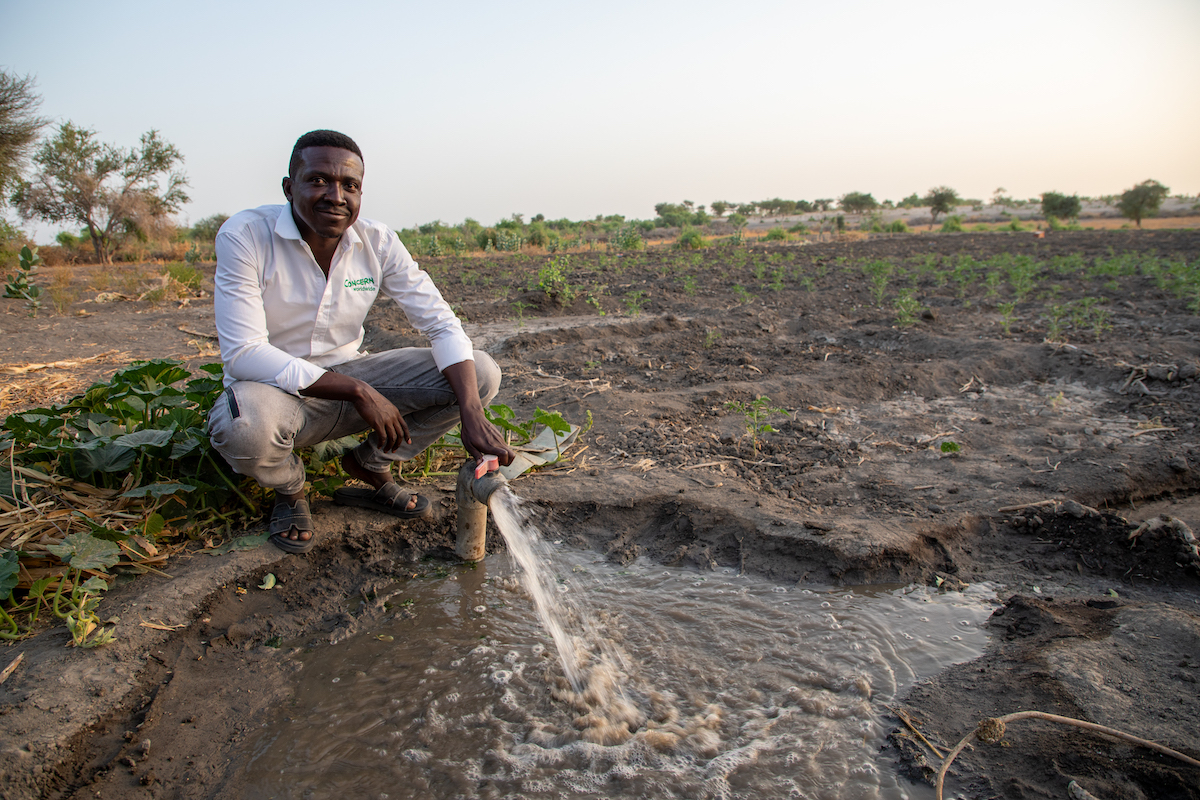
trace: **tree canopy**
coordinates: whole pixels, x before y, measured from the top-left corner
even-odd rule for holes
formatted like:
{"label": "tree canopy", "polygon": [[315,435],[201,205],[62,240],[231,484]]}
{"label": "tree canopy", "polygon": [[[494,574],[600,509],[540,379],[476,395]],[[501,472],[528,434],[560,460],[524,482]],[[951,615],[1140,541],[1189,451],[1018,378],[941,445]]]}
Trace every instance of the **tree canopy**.
{"label": "tree canopy", "polygon": [[878,203],[871,193],[851,192],[840,198],[840,206],[843,211],[854,214],[861,213],[872,210],[878,207]]}
{"label": "tree canopy", "polygon": [[1076,195],[1067,195],[1052,191],[1043,193],[1041,197],[1042,210],[1045,216],[1060,219],[1075,219],[1079,216],[1082,206],[1080,198]]}
{"label": "tree canopy", "polygon": [[48,121],[37,114],[42,99],[35,91],[35,80],[30,76],[20,77],[0,69],[0,206],[4,205],[11,189],[15,187],[28,161],[29,155],[40,131]]}
{"label": "tree canopy", "polygon": [[185,158],[153,129],[141,136],[140,146],[126,150],[97,140],[95,132],[68,122],[61,125],[56,135],[44,141],[33,158],[38,170],[31,181],[20,181],[12,200],[26,219],[37,218],[50,222],[70,222],[82,226],[91,239],[99,263],[111,263],[113,253],[125,238],[144,234],[151,225],[177,211],[189,199],[183,190],[188,181],[179,168]]}
{"label": "tree canopy", "polygon": [[929,190],[922,202],[931,208],[932,223],[936,223],[936,218],[941,214],[947,214],[954,210],[959,200],[959,196],[956,190],[945,186],[939,186]]}
{"label": "tree canopy", "polygon": [[1143,182],[1124,192],[1120,196],[1117,205],[1122,215],[1134,221],[1140,229],[1143,217],[1150,217],[1156,214],[1169,193],[1169,188],[1152,179]]}

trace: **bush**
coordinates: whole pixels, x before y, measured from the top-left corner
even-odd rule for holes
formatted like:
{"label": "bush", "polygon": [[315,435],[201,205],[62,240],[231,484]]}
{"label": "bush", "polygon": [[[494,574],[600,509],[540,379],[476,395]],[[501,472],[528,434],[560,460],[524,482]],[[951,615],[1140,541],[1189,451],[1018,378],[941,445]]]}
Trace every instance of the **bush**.
{"label": "bush", "polygon": [[787,241],[791,237],[784,228],[776,226],[770,229],[764,237],[766,241]]}
{"label": "bush", "polygon": [[788,228],[788,232],[802,235],[810,232],[809,227],[803,222],[797,222],[797,223]]}
{"label": "bush", "polygon": [[963,217],[959,215],[950,215],[945,220],[941,228],[941,232],[947,233],[954,232],[964,232],[963,221]]}
{"label": "bush", "polygon": [[893,233],[906,233],[910,230],[903,220],[895,220],[886,226],[886,232]]}
{"label": "bush", "polygon": [[610,248],[622,251],[642,250],[645,246],[645,241],[641,235],[639,228],[635,225],[625,225],[612,232],[607,240]]}
{"label": "bush", "polygon": [[1077,218],[1081,210],[1081,199],[1076,195],[1069,196],[1052,191],[1043,193],[1041,202],[1043,213],[1048,219],[1053,218],[1068,220]]}
{"label": "bush", "polygon": [[683,231],[677,244],[680,249],[688,249],[695,250],[702,249],[706,246],[706,242],[699,231],[693,228],[690,228]]}

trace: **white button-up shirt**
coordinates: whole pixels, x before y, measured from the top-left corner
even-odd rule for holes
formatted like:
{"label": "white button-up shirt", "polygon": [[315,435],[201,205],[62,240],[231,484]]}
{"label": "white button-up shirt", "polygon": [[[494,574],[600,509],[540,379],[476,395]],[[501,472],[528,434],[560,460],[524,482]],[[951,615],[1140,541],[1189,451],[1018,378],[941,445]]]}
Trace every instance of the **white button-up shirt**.
{"label": "white button-up shirt", "polygon": [[343,234],[326,278],[294,222],[290,204],[259,207],[236,214],[223,224],[216,239],[215,316],[227,386],[237,379],[262,382],[294,394],[316,382],[327,368],[361,356],[365,317],[379,292],[397,301],[412,326],[429,339],[438,369],[473,358],[471,341],[427,273],[421,271],[395,233],[381,223],[360,218]]}

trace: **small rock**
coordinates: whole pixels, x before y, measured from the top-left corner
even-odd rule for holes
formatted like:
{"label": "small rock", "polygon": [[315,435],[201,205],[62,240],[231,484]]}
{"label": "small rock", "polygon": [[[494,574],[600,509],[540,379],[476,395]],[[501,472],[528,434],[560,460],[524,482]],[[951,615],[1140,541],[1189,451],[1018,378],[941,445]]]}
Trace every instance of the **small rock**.
{"label": "small rock", "polygon": [[1167,465],[1173,470],[1178,473],[1184,473],[1188,471],[1189,465],[1186,459],[1181,456],[1175,456],[1167,459]]}

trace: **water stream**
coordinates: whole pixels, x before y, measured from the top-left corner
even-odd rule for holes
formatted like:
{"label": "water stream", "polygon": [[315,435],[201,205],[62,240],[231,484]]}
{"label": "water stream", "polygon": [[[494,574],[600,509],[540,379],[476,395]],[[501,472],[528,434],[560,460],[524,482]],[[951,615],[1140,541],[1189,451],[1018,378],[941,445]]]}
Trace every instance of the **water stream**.
{"label": "water stream", "polygon": [[[640,561],[621,568],[599,555],[532,538],[472,568],[462,566],[443,579],[414,579],[397,585],[396,613],[352,640],[302,653],[295,705],[264,722],[247,767],[248,798],[625,798],[926,798],[933,792],[896,777],[878,753],[886,727],[883,707],[916,680],[980,654],[987,639],[980,627],[997,604],[986,585],[947,595],[922,587],[851,589],[777,585],[728,570],[698,573]],[[515,561],[542,567],[543,576],[526,589]],[[499,525],[507,512],[494,508]]]}

